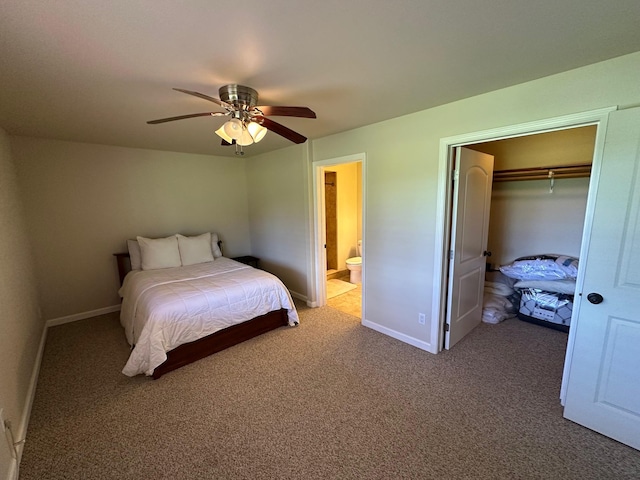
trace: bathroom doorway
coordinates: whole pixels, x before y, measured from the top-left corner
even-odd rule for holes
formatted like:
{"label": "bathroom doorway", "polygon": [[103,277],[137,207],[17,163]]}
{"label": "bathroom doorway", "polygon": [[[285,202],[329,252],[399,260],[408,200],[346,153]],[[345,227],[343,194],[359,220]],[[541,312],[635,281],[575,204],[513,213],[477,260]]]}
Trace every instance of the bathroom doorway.
{"label": "bathroom doorway", "polygon": [[364,244],[363,209],[363,166],[364,154],[323,161],[314,162],[314,189],[316,252],[315,250],[316,280],[316,306],[327,305],[363,319],[363,293],[364,274],[362,282],[356,282],[347,266],[347,260],[360,256],[358,249],[358,241]]}

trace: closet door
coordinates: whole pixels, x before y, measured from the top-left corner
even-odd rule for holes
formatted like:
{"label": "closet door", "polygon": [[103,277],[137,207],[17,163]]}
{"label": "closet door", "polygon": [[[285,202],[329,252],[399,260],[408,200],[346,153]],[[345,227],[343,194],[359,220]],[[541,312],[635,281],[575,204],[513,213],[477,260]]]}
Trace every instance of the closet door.
{"label": "closet door", "polygon": [[494,156],[478,152],[462,147],[456,147],[452,214],[451,246],[445,336],[445,348],[449,349],[480,324],[482,315],[484,280],[486,265],[485,253],[487,248]]}
{"label": "closet door", "polygon": [[601,168],[595,200],[586,256],[581,259],[581,269],[584,273],[581,291],[575,298],[579,308],[571,323],[568,376],[564,417],[640,450],[640,171],[640,108],[610,113]]}

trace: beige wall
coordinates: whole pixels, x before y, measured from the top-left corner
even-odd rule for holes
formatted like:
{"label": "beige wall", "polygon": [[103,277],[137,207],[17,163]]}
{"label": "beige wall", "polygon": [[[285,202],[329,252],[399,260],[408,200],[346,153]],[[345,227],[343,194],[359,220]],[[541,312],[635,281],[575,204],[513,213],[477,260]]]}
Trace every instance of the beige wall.
{"label": "beige wall", "polygon": [[365,319],[382,327],[426,345],[433,345],[430,322],[437,322],[436,318],[429,319],[425,327],[417,322],[419,311],[431,315],[433,283],[439,272],[434,271],[437,188],[439,173],[439,145],[442,138],[617,105],[623,107],[640,103],[640,84],[637,80],[640,69],[640,52],[630,55],[463,100],[355,130],[313,141],[312,160],[324,160],[362,152],[367,154],[365,235],[366,243],[365,290]]}
{"label": "beige wall", "polygon": [[488,248],[492,253],[492,257],[487,261],[496,266],[507,264],[519,257],[540,254],[563,254],[579,257],[584,223],[589,182],[589,178],[556,179],[553,193],[549,193],[549,182],[544,180],[494,183],[491,204],[490,222],[488,240]]}
{"label": "beige wall", "polygon": [[139,235],[153,237],[177,233],[194,234],[210,231],[219,233],[224,242],[223,248],[228,256],[250,253],[248,210],[244,159],[146,150],[19,137],[12,137],[11,142],[26,212],[30,237],[33,242],[44,319],[52,319],[119,305],[117,273],[113,253],[126,250],[126,239]]}
{"label": "beige wall", "polygon": [[296,145],[274,152],[247,159],[247,181],[252,252],[259,258],[261,267],[277,275],[295,295],[306,299],[309,283],[309,244],[311,240],[309,217],[310,210],[307,145]]}
{"label": "beige wall", "polygon": [[[549,253],[565,254],[579,257],[590,178],[554,179],[554,189],[550,192],[550,182],[546,180],[494,182],[492,196],[488,242],[488,248],[493,254],[488,260],[494,266],[506,264],[522,256]],[[472,145],[469,148],[494,155],[494,170],[581,164],[591,164],[594,152],[596,126],[589,126]]]}
{"label": "beige wall", "polygon": [[583,127],[507,139],[470,145],[469,148],[493,155],[494,159],[494,170],[498,170],[563,165],[590,164],[592,160],[597,126],[592,125]]}
{"label": "beige wall", "polygon": [[[2,310],[0,317],[0,408],[4,409],[5,418],[11,420],[17,440],[22,440],[26,426],[22,422],[26,415],[30,397],[31,378],[35,368],[39,345],[43,334],[44,324],[38,313],[38,299],[30,239],[25,223],[23,206],[20,200],[16,173],[10,149],[8,135],[0,128],[0,233],[0,303]],[[1,448],[4,453],[4,435],[0,435]]]}

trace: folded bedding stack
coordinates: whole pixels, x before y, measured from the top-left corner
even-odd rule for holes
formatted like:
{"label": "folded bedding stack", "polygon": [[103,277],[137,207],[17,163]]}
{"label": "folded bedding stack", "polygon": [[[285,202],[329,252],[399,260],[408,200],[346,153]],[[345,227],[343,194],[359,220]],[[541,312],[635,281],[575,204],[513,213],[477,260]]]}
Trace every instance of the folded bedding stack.
{"label": "folded bedding stack", "polygon": [[509,265],[500,266],[499,270],[506,276],[515,280],[513,287],[520,296],[519,306],[517,315],[520,319],[566,332],[569,328],[572,311],[578,267],[578,258],[562,255],[546,254],[519,258]]}
{"label": "folded bedding stack", "polygon": [[485,278],[482,317],[483,322],[491,324],[497,324],[509,318],[515,317],[519,298],[513,286],[514,280],[504,275],[499,271],[486,272]]}

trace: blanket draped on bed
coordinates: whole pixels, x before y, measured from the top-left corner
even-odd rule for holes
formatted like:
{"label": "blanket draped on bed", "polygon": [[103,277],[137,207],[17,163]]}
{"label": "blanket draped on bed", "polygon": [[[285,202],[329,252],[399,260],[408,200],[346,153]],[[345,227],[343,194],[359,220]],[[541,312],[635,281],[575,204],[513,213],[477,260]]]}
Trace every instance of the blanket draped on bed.
{"label": "blanket draped on bed", "polygon": [[270,273],[250,267],[222,256],[214,261],[188,266],[156,270],[134,271],[128,274],[119,293],[123,297],[121,320],[128,341],[133,347],[130,357],[123,370],[124,375],[133,376],[141,373],[152,375],[155,368],[167,359],[167,352],[181,345],[198,339],[230,326],[282,308],[287,309],[289,325],[296,325],[299,320],[295,307],[289,292],[279,279]]}

